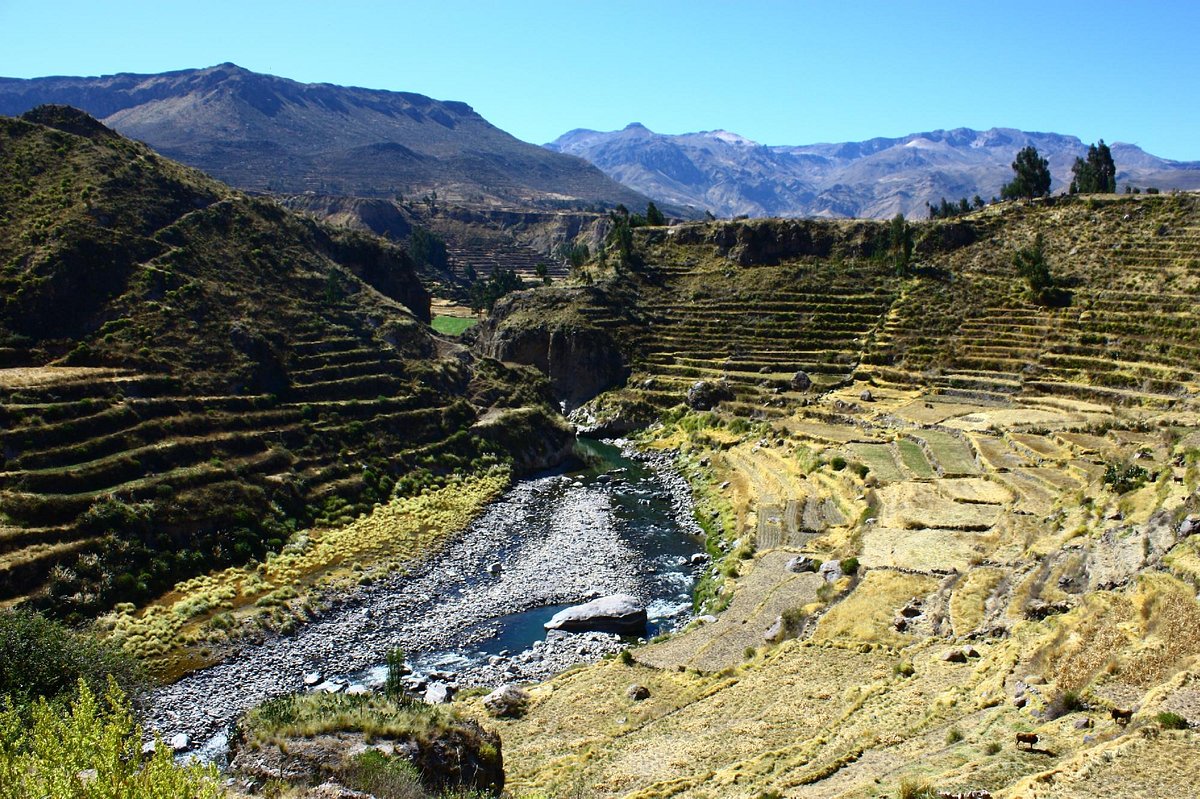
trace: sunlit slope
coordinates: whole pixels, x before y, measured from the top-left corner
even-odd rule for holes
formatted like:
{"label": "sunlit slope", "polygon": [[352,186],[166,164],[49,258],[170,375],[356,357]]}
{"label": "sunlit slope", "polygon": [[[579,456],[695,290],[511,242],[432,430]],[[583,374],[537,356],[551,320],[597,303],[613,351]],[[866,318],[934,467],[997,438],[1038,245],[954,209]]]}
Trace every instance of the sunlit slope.
{"label": "sunlit slope", "polygon": [[544,404],[537,381],[472,357],[437,339],[428,328],[429,300],[403,250],[359,234],[338,231],[292,214],[271,201],[244,196],[111,131],[73,109],[47,106],[19,119],[0,119],[0,209],[0,424],[0,602],[38,593],[62,610],[89,613],[118,601],[141,602],[180,579],[277,550],[298,526],[347,521],[389,497],[396,484],[414,492],[441,473],[471,466],[490,448],[469,431],[485,408]]}
{"label": "sunlit slope", "polygon": [[[1113,784],[1131,796],[1170,796],[1200,777],[1196,732],[1171,728],[1200,722],[1200,495],[1200,418],[1195,407],[1195,296],[1200,268],[1196,197],[1097,198],[991,208],[968,219],[918,228],[911,276],[897,276],[880,238],[884,229],[859,223],[753,222],[646,231],[639,240],[641,263],[616,276],[636,285],[648,320],[626,339],[634,372],[627,386],[596,399],[598,413],[680,404],[696,381],[725,382],[733,396],[702,412],[669,411],[645,434],[653,445],[681,447],[715,561],[700,583],[700,610],[714,613],[679,635],[633,648],[629,665],[616,660],[567,674],[535,689],[528,714],[499,724],[514,790],[528,796],[869,797],[986,791],[994,796],[1087,797]],[[1053,309],[1034,303],[1011,258],[1041,234],[1051,274],[1072,300]],[[648,687],[651,698],[638,702],[626,693],[634,682]],[[804,370],[814,385],[801,391],[793,370]],[[1016,733],[1036,733],[1036,745],[1017,744]],[[597,316],[617,336],[623,321]]]}

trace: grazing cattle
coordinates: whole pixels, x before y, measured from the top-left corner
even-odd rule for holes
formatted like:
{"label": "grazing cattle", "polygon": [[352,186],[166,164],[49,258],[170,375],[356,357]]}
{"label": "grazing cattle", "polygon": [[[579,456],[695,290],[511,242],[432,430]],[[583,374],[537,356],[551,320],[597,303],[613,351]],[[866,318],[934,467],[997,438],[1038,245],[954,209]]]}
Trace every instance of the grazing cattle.
{"label": "grazing cattle", "polygon": [[1112,719],[1118,724],[1124,726],[1128,724],[1132,719],[1133,709],[1128,709],[1112,708],[1111,713]]}
{"label": "grazing cattle", "polygon": [[1034,733],[1016,733],[1016,743],[1018,750],[1022,743],[1026,744],[1031,751],[1036,744],[1039,742],[1039,736]]}

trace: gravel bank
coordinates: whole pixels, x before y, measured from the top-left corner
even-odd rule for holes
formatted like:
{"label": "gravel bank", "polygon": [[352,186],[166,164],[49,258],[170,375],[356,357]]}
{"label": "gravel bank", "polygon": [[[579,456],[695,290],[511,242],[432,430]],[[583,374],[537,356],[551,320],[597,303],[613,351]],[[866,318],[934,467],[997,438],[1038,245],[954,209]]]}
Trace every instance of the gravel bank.
{"label": "gravel bank", "polygon": [[[406,574],[395,574],[332,600],[330,608],[294,633],[243,645],[227,661],[189,675],[151,695],[150,723],[168,740],[182,732],[206,755],[222,754],[224,733],[239,714],[268,698],[305,689],[304,674],[313,672],[349,683],[352,677],[368,681],[391,648],[403,646],[411,662],[453,662],[454,673],[433,676],[457,686],[493,686],[516,680],[542,680],[576,663],[592,661],[624,646],[614,635],[553,633],[515,652],[488,656],[471,651],[500,633],[510,616],[546,606],[572,604],[605,594],[629,593],[646,603],[662,629],[687,621],[687,598],[693,575],[680,551],[699,549],[699,542],[685,537],[700,533],[691,518],[691,501],[686,482],[671,470],[668,456],[623,452],[639,463],[596,476],[547,475],[520,482],[441,551]],[[675,554],[661,553],[648,560],[642,542],[654,534],[673,543]],[[488,570],[496,561],[502,565],[496,575]]]}

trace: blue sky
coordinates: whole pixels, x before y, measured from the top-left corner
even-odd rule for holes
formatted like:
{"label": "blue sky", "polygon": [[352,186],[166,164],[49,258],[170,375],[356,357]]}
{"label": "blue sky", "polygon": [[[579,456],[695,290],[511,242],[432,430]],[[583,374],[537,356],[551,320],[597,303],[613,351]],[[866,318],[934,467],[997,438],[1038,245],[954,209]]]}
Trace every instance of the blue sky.
{"label": "blue sky", "polygon": [[1137,143],[1157,156],[1200,161],[1200,1],[1043,2],[790,2],[516,1],[327,2],[254,0],[197,2],[112,0],[0,0],[0,75],[8,77],[154,72],[234,62],[246,68],[300,80],[409,91],[468,103],[493,123],[525,140],[542,143],[574,127],[610,130],[638,120],[655,131],[673,133],[724,128],[770,145],[855,140],[941,128],[1004,126]]}

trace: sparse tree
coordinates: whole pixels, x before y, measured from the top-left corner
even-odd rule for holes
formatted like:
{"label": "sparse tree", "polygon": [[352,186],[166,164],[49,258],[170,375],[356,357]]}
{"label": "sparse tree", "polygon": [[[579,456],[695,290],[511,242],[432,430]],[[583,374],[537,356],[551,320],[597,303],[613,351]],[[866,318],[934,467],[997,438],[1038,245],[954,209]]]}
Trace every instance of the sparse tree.
{"label": "sparse tree", "polygon": [[1012,257],[1012,262],[1020,275],[1027,282],[1031,299],[1036,303],[1047,306],[1057,306],[1070,305],[1071,295],[1059,286],[1052,276],[1046,259],[1044,242],[1042,234],[1038,233],[1032,246],[1017,250]]}
{"label": "sparse tree", "polygon": [[1002,188],[1002,196],[1006,199],[1030,199],[1047,195],[1050,191],[1051,177],[1047,159],[1040,156],[1036,148],[1032,145],[1024,148],[1019,152],[1011,166],[1015,175],[1013,180]]}
{"label": "sparse tree", "polygon": [[1102,139],[1097,144],[1090,145],[1086,159],[1077,157],[1072,168],[1073,178],[1069,189],[1070,193],[1116,193],[1116,171],[1110,149]]}
{"label": "sparse tree", "polygon": [[902,276],[908,273],[913,246],[912,230],[902,213],[897,213],[889,225],[889,250],[896,273]]}
{"label": "sparse tree", "polygon": [[549,275],[547,265],[543,262],[537,262],[535,269],[535,273],[539,279],[543,282],[544,285],[548,285],[551,283],[551,279]]}
{"label": "sparse tree", "polygon": [[653,201],[648,203],[646,214],[646,221],[648,225],[655,226],[661,226],[666,224],[666,220],[663,214],[657,207]]}

